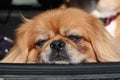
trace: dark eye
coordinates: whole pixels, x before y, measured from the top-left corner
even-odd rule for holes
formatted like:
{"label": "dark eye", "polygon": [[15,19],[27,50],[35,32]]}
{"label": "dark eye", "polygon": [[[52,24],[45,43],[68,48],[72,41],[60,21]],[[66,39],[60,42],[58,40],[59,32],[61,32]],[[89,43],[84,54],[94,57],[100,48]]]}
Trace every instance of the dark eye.
{"label": "dark eye", "polygon": [[71,35],[69,36],[68,37],[68,38],[75,42],[81,39],[83,37],[75,35]]}
{"label": "dark eye", "polygon": [[41,46],[45,44],[44,43],[48,40],[39,40],[36,44],[37,46]]}

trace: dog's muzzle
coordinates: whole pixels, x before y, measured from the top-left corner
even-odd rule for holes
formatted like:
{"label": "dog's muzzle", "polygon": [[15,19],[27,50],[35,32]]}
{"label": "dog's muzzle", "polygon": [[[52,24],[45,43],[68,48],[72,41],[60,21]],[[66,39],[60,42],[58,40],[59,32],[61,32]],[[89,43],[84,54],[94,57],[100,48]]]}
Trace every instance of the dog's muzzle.
{"label": "dog's muzzle", "polygon": [[49,60],[50,62],[63,61],[67,62],[70,61],[70,60],[65,48],[66,47],[66,43],[62,40],[57,40],[53,41],[50,45],[51,50],[51,54],[49,58]]}

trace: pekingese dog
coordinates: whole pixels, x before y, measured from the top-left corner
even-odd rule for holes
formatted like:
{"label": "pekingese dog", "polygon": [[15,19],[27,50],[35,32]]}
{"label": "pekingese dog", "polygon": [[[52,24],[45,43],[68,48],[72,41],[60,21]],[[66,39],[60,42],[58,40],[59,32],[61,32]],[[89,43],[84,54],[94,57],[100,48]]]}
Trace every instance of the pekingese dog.
{"label": "pekingese dog", "polygon": [[19,28],[17,29],[17,33],[16,40],[13,47],[8,54],[2,61],[4,63],[47,63],[52,64],[50,63],[57,64],[75,64],[82,63],[101,62],[116,62],[120,61],[120,51],[119,47],[115,41],[104,28],[102,22],[100,21],[96,18],[90,15],[79,9],[72,8],[68,8],[66,9],[59,9],[51,10],[44,12],[30,20],[26,20],[25,24],[21,24]]}

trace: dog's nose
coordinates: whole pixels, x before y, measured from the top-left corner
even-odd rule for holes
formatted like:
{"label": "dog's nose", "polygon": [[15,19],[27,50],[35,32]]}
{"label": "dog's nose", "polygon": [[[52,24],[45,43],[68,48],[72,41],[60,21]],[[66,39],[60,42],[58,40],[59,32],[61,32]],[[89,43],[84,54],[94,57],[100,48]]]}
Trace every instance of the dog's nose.
{"label": "dog's nose", "polygon": [[58,52],[64,49],[65,47],[65,42],[62,40],[57,40],[53,41],[50,45],[50,47],[53,51],[57,51]]}

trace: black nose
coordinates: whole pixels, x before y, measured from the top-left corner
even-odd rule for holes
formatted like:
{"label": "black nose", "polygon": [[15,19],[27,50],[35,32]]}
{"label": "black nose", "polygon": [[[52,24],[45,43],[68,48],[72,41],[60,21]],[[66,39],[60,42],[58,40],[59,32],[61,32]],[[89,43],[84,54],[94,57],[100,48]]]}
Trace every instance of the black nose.
{"label": "black nose", "polygon": [[62,51],[65,47],[65,42],[62,40],[57,40],[53,41],[50,45],[50,48],[54,51],[58,51],[56,52]]}

